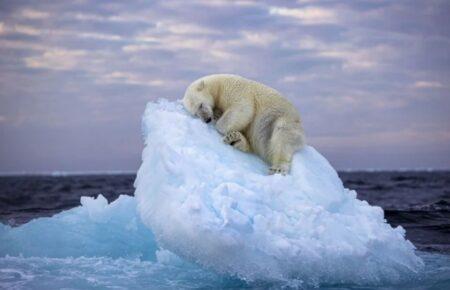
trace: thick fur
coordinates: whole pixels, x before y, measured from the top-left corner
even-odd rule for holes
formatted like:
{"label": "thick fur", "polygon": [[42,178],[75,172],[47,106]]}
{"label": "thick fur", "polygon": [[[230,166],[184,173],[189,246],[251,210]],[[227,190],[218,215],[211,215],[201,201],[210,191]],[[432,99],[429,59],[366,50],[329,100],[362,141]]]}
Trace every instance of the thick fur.
{"label": "thick fur", "polygon": [[271,165],[270,174],[278,173],[285,174],[289,172],[293,154],[304,145],[304,135],[299,114],[293,105],[279,93],[275,90],[265,85],[236,75],[222,74],[216,74],[203,77],[193,82],[187,89],[183,101],[185,108],[192,114],[207,122],[216,120],[216,128],[224,137],[225,142],[244,152],[255,152]]}

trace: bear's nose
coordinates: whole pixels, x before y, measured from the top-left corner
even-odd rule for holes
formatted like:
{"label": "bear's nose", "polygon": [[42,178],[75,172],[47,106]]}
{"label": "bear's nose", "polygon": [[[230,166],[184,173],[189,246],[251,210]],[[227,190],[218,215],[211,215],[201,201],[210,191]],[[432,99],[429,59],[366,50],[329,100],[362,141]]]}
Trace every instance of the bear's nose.
{"label": "bear's nose", "polygon": [[211,122],[211,118],[207,118],[205,121],[206,123],[210,123]]}

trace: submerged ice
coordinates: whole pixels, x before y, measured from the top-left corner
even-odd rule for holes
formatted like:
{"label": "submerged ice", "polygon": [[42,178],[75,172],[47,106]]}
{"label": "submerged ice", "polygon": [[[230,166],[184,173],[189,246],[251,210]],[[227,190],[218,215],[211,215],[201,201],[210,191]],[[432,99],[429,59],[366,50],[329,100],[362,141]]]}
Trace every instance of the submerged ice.
{"label": "submerged ice", "polygon": [[132,289],[149,289],[220,288],[224,285],[233,288],[242,286],[244,282],[228,277],[223,277],[181,259],[169,251],[157,246],[150,230],[143,225],[136,210],[136,201],[133,197],[121,195],[118,199],[109,204],[101,194],[98,198],[81,197],[81,206],[65,211],[50,218],[39,218],[18,227],[12,227],[0,224],[0,289],[105,289],[109,288]]}
{"label": "submerged ice", "polygon": [[362,284],[398,280],[419,271],[424,264],[414,253],[414,246],[404,238],[405,231],[401,227],[393,228],[385,221],[382,209],[357,199],[355,192],[344,188],[336,172],[325,158],[309,145],[295,155],[290,176],[267,176],[267,165],[256,156],[240,152],[222,143],[221,138],[212,125],[207,125],[185,113],[180,104],[163,101],[148,104],[143,121],[145,145],[142,164],[135,183],[138,209],[143,223],[151,229],[160,245],[186,259],[220,272],[237,276],[248,281],[261,280],[283,280],[296,279],[312,283],[330,283],[337,282]]}
{"label": "submerged ice", "polygon": [[13,228],[0,224],[0,255],[55,258],[74,257],[100,257],[104,256],[112,258],[136,258],[148,260],[154,260],[156,246],[151,231],[141,223],[140,219],[136,212],[136,203],[133,197],[123,195],[111,204],[101,195],[96,198],[86,197],[81,198],[81,206],[58,214],[50,218],[41,218],[33,220],[19,227]]}
{"label": "submerged ice", "polygon": [[148,104],[143,120],[143,130],[146,147],[143,152],[143,162],[137,176],[135,197],[121,196],[109,205],[103,195],[96,198],[82,197],[80,207],[65,211],[50,218],[40,218],[15,228],[0,224],[0,288],[78,288],[82,289],[111,287],[168,289],[172,288],[238,288],[242,286],[263,288],[284,286],[301,287],[335,285],[387,285],[421,280],[436,285],[435,281],[447,281],[444,273],[450,263],[449,257],[429,254],[420,254],[427,263],[425,269],[421,258],[415,255],[413,245],[404,238],[404,231],[401,227],[393,228],[385,221],[382,209],[358,200],[355,192],[344,188],[334,169],[313,147],[307,147],[296,154],[290,176],[266,176],[267,165],[256,156],[240,152],[222,143],[221,138],[212,125],[207,125],[185,113],[181,104],[164,101]]}

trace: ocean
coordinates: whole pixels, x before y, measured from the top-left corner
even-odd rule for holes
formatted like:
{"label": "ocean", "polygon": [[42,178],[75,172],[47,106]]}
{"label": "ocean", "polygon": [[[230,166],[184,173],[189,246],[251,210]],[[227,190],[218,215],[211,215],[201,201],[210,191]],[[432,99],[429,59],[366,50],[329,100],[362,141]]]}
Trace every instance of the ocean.
{"label": "ocean", "polygon": [[[437,281],[425,281],[422,287],[439,289],[443,285],[450,285],[450,266],[448,262],[450,258],[450,171],[376,171],[372,172],[338,172],[346,187],[356,190],[359,199],[366,200],[369,204],[383,207],[387,222],[394,226],[401,225],[406,231],[406,237],[414,244],[426,263],[434,263],[433,257],[439,257],[438,266],[434,269]],[[42,217],[49,217],[80,205],[80,196],[86,196],[94,197],[101,194],[111,203],[121,195],[133,196],[134,190],[133,183],[135,178],[134,174],[110,174],[68,175],[32,175],[4,176],[0,177],[0,222],[15,228]],[[0,287],[29,288],[41,284],[25,283],[9,266],[18,261],[6,259],[0,262]],[[170,285],[179,285],[174,282],[181,277],[166,275],[164,284],[157,284],[162,288],[171,289]],[[223,288],[252,287],[242,282],[232,280],[219,285],[229,285]],[[188,288],[209,288],[210,284],[203,284],[182,284]],[[94,284],[101,288],[101,284]]]}

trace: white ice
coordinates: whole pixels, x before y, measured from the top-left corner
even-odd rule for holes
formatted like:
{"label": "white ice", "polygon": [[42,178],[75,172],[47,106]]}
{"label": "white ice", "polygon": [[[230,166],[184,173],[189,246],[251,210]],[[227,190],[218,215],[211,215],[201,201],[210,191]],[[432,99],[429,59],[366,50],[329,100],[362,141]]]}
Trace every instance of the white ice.
{"label": "white ice", "polygon": [[143,160],[135,184],[138,209],[143,223],[150,228],[159,244],[183,258],[219,272],[237,276],[248,281],[261,280],[299,280],[309,284],[338,283],[370,284],[385,281],[398,281],[419,271],[424,263],[414,254],[414,246],[404,238],[405,232],[401,227],[393,228],[386,223],[382,209],[357,199],[356,192],[345,188],[336,172],[323,156],[309,145],[295,155],[291,172],[288,176],[267,176],[268,166],[256,156],[238,151],[228,145],[223,144],[213,125],[208,125],[187,114],[180,104],[162,100],[157,103],[148,103],[143,120],[143,132],[146,146],[143,152]]}

